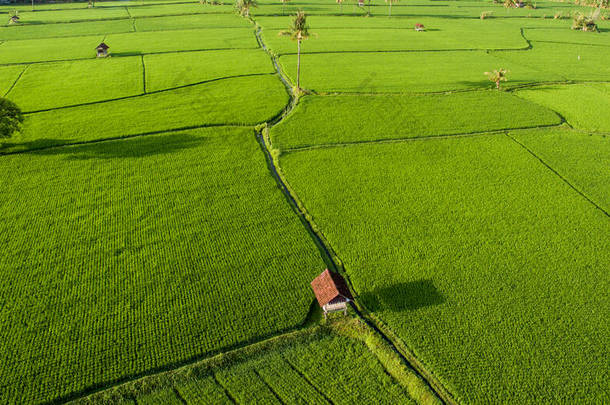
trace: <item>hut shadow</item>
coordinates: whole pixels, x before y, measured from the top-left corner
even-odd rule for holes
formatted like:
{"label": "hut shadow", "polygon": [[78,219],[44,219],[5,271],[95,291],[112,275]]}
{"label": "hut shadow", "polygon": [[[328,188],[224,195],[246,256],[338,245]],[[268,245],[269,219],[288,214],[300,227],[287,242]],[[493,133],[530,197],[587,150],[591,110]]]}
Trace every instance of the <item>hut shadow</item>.
{"label": "hut shadow", "polygon": [[198,146],[207,141],[206,137],[183,133],[171,134],[161,135],[150,135],[119,139],[92,141],[94,142],[72,143],[68,140],[52,139],[41,139],[15,144],[5,144],[0,147],[0,154],[28,151],[40,156],[65,156],[67,160],[112,159],[118,159],[141,158],[150,156],[170,154]]}
{"label": "hut shadow", "polygon": [[430,280],[420,280],[409,282],[396,284],[376,289],[374,291],[361,294],[360,298],[368,309],[372,311],[386,311],[399,312],[410,311],[429,306],[439,305],[445,302],[445,299]]}

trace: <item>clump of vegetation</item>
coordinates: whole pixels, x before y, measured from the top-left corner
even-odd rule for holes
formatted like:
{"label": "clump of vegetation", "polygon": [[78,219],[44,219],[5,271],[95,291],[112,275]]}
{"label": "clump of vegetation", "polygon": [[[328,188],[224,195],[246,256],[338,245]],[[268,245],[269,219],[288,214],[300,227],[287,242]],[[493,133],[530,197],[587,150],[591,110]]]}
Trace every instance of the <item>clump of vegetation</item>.
{"label": "clump of vegetation", "polygon": [[610,8],[610,0],[575,0],[575,4],[580,5],[586,6],[590,6],[602,8]]}
{"label": "clump of vegetation", "polygon": [[221,5],[225,4],[221,1],[215,0],[200,0],[200,4],[205,5]]}
{"label": "clump of vegetation", "polygon": [[298,11],[295,16],[293,20],[292,24],[288,30],[281,31],[278,36],[289,36],[293,40],[297,42],[297,78],[296,89],[297,93],[301,91],[300,84],[300,66],[301,44],[302,41],[310,37],[309,28],[307,24],[306,18],[306,14],[302,11]]}
{"label": "clump of vegetation", "polygon": [[485,74],[489,79],[491,81],[495,83],[498,90],[500,90],[500,83],[508,81],[508,77],[507,76],[509,72],[508,70],[501,68],[497,69],[490,72],[485,72]]}
{"label": "clump of vegetation", "polygon": [[20,130],[24,120],[23,115],[19,107],[13,102],[5,98],[0,98],[0,138],[4,138],[9,137]]}
{"label": "clump of vegetation", "polygon": [[491,18],[493,14],[493,11],[483,11],[480,16],[480,19],[483,20],[489,18]]}
{"label": "clump of vegetation", "polygon": [[19,22],[18,10],[12,10],[8,12],[9,16],[9,20],[8,23],[10,24],[14,24]]}
{"label": "clump of vegetation", "polygon": [[235,7],[236,12],[240,14],[242,16],[248,18],[250,15],[250,9],[253,8],[257,8],[258,4],[256,0],[236,0]]}
{"label": "clump of vegetation", "polygon": [[576,13],[573,20],[572,29],[575,30],[579,30],[587,32],[599,32],[596,22],[599,17],[601,11],[599,8],[589,15],[586,15],[582,13]]}

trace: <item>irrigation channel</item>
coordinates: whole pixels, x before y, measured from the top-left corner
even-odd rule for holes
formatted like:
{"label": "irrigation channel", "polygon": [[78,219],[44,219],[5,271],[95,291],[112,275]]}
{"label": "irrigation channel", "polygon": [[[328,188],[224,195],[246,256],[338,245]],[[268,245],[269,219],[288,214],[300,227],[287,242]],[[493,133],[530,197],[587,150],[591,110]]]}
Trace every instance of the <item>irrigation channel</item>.
{"label": "irrigation channel", "polygon": [[249,19],[256,27],[255,33],[259,46],[269,55],[276,70],[277,75],[284,85],[289,95],[289,103],[279,115],[266,122],[263,128],[257,131],[257,136],[262,149],[266,156],[269,169],[286,198],[314,240],[319,249],[323,259],[331,271],[339,272],[347,281],[350,290],[355,299],[351,303],[353,311],[361,320],[382,337],[391,348],[432,391],[443,403],[451,405],[458,404],[453,396],[444,386],[416,357],[381,321],[374,317],[370,313],[358,300],[358,296],[339,258],[319,229],[315,226],[303,205],[290,187],[283,175],[277,159],[274,155],[268,134],[270,129],[289,115],[298,103],[300,94],[296,94],[290,81],[283,71],[277,57],[268,49],[261,35],[262,29],[251,16]]}

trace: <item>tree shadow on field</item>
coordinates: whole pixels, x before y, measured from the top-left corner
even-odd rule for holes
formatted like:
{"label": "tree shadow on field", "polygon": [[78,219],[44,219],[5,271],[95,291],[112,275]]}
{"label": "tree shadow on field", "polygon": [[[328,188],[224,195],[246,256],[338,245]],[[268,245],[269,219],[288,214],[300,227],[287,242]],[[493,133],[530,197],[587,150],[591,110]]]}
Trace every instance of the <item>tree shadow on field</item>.
{"label": "tree shadow on field", "polygon": [[[71,160],[110,159],[142,158],[149,156],[171,154],[183,150],[199,146],[207,141],[207,137],[183,133],[169,133],[161,135],[149,135],[108,140],[101,139],[91,142],[72,143],[68,140],[52,139],[42,139],[16,144],[11,144],[9,152],[16,151],[31,151],[37,155],[50,156],[62,155]],[[0,148],[0,155],[3,149]]]}
{"label": "tree shadow on field", "polygon": [[360,298],[368,309],[372,311],[384,311],[401,312],[414,310],[428,306],[439,305],[445,302],[445,298],[438,291],[431,280],[419,280],[417,281],[396,284],[375,289],[375,290],[360,295]]}

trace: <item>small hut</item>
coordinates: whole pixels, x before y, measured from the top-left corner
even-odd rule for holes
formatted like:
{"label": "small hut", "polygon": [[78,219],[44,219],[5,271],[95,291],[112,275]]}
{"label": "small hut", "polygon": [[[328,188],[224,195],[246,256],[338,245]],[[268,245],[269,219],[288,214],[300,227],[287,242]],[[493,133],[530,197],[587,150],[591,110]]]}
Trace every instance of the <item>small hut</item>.
{"label": "small hut", "polygon": [[318,302],[323,310],[326,319],[328,313],[342,311],[347,315],[347,304],[353,300],[353,298],[343,277],[337,273],[332,272],[327,269],[323,272],[310,283]]}
{"label": "small hut", "polygon": [[14,15],[10,17],[9,24],[15,24],[19,22],[20,17],[18,15]]}
{"label": "small hut", "polygon": [[100,57],[105,57],[109,54],[108,53],[109,46],[102,42],[96,47],[97,55],[98,59]]}

